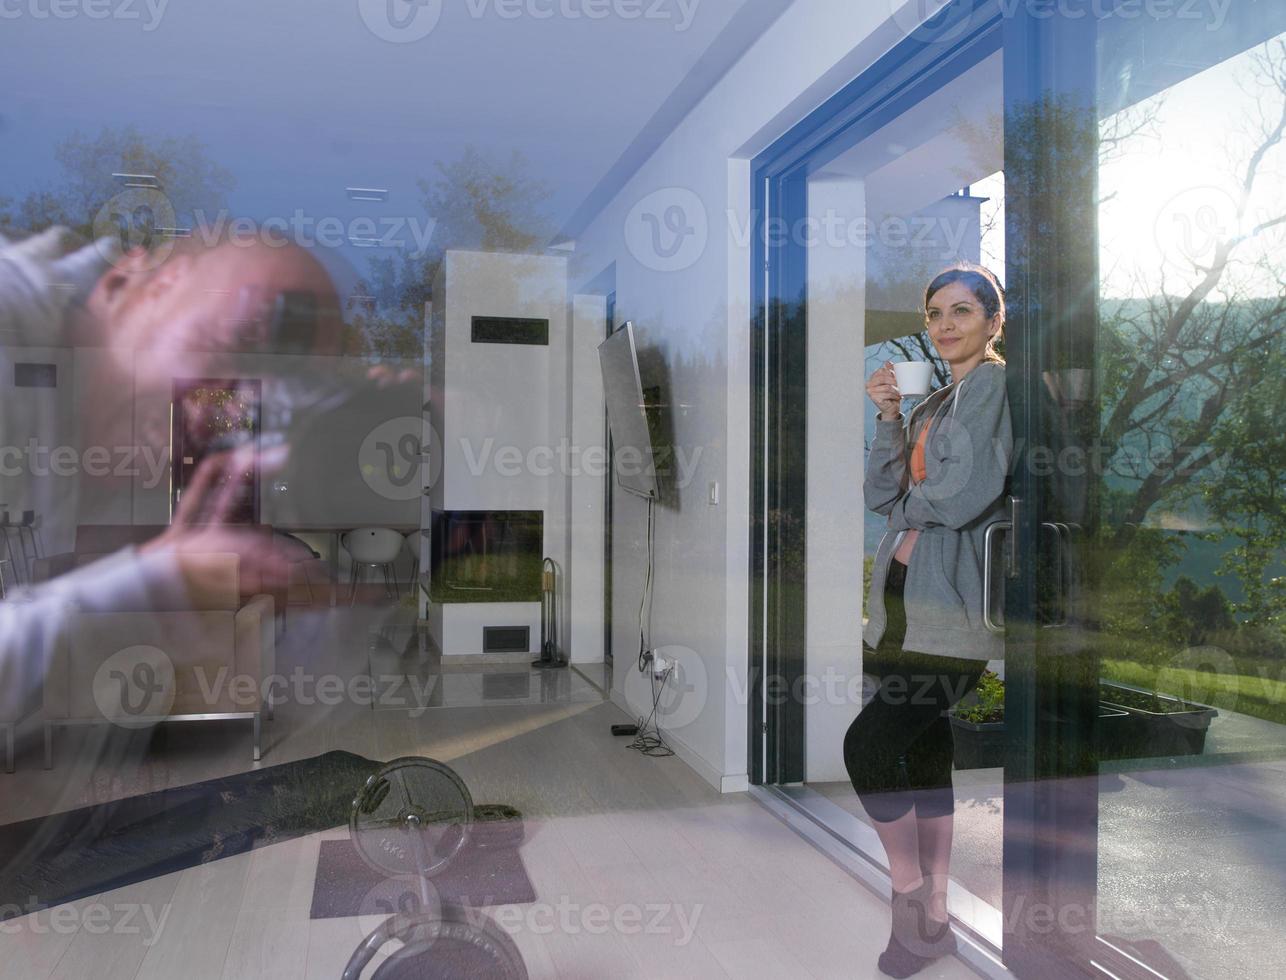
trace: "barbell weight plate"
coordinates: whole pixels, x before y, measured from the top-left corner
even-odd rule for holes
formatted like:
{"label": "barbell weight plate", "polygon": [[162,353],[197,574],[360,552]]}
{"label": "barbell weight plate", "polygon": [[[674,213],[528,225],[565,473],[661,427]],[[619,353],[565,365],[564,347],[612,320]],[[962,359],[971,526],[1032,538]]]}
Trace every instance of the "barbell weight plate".
{"label": "barbell weight plate", "polygon": [[[405,756],[388,763],[368,779],[353,801],[350,813],[350,835],[359,854],[374,871],[391,876],[434,875],[440,871],[465,847],[473,818],[473,801],[465,784],[451,768],[435,760]],[[421,840],[424,867],[419,867],[413,833]]]}

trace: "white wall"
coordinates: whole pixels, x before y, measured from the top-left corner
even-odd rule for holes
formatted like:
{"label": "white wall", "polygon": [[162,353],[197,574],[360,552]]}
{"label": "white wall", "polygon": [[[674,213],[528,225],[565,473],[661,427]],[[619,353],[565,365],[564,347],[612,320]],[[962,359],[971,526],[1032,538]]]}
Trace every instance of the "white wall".
{"label": "white wall", "polygon": [[[375,428],[394,419],[419,419],[422,393],[419,383],[380,386],[367,379],[368,364],[357,359],[296,355],[226,354],[213,361],[207,355],[178,353],[168,362],[168,378],[135,393],[134,430],[142,446],[169,446],[172,384],[175,379],[213,377],[261,380],[264,404],[278,396],[284,376],[327,381],[345,394],[334,408],[322,411],[301,404],[294,416],[298,427],[291,430],[291,450],[285,467],[277,474],[261,474],[261,522],[285,526],[343,523],[351,526],[418,525],[420,517],[419,495],[391,495],[363,478],[364,444]],[[134,480],[133,524],[166,524],[170,518],[169,479],[156,483],[144,472]],[[418,360],[391,366],[422,370]],[[283,492],[273,485],[282,483],[287,487]]]}
{"label": "white wall", "polygon": [[604,529],[606,448],[604,444],[604,417],[602,380],[597,351],[606,334],[606,299],[600,296],[575,296],[572,301],[569,398],[571,444],[580,451],[580,465],[569,479],[567,526],[570,532],[569,559],[566,569],[567,600],[562,619],[563,638],[572,663],[595,663],[604,660]]}
{"label": "white wall", "polygon": [[[677,751],[712,783],[730,791],[747,785],[746,701],[749,466],[750,159],[856,75],[898,39],[885,4],[855,4],[848,0],[798,0],[721,80],[576,240],[578,265],[589,277],[616,261],[618,312],[636,323],[640,344],[664,358],[674,416],[676,444],[690,455],[701,453],[690,480],[658,515],[658,546],[653,645],[673,645],[684,665],[690,696],[702,702],[698,712],[676,701],[667,715],[685,724],[662,727]],[[623,687],[632,651],[627,635],[638,604],[645,509],[626,499],[616,509],[614,603],[618,669],[614,697],[636,715],[647,707]],[[650,248],[650,233],[669,213],[697,231],[675,257]],[[716,508],[706,503],[711,480],[720,483],[721,501]],[[855,439],[860,442],[860,417],[854,420]]]}
{"label": "white wall", "polygon": [[[52,547],[63,541],[58,528],[75,514],[75,479],[64,460],[51,457],[53,449],[77,446],[74,406],[76,399],[76,359],[68,348],[7,346],[0,357],[0,406],[0,447],[5,447],[0,463],[0,508],[19,518],[24,510],[36,510],[42,517],[45,546]],[[19,388],[14,386],[14,365],[23,363],[55,364],[57,385],[52,388]],[[11,535],[15,558],[20,561],[18,537]],[[6,568],[4,582],[13,585],[13,570]],[[0,548],[0,559],[6,556]]]}
{"label": "white wall", "polygon": [[[832,781],[847,779],[842,750],[846,730],[861,707],[860,698],[849,701],[850,694],[860,694],[862,653],[861,626],[864,542],[861,487],[864,475],[863,417],[867,407],[864,389],[866,248],[840,240],[819,239],[809,253],[807,327],[808,432],[807,437],[807,606],[805,742],[805,780]],[[828,214],[848,223],[866,216],[866,190],[861,179],[820,176],[809,181],[808,212],[817,218]]]}
{"label": "white wall", "polygon": [[[264,473],[261,484],[261,521],[274,524],[416,525],[420,515],[419,498],[395,499],[376,491],[363,479],[361,451],[365,437],[386,420],[420,416],[422,394],[417,384],[378,386],[366,378],[367,363],[348,358],[239,354],[210,355],[175,352],[165,363],[164,373],[141,385],[130,365],[105,348],[9,347],[4,354],[6,374],[0,381],[5,412],[0,420],[0,446],[8,447],[0,469],[0,502],[13,514],[31,508],[41,516],[41,536],[47,555],[72,550],[77,526],[84,524],[166,524],[170,518],[170,407],[174,379],[210,377],[262,378],[265,401],[275,396],[284,373],[343,385],[349,396],[340,410],[325,412],[300,411],[297,418],[314,423],[298,427],[287,464],[275,477]],[[56,388],[14,388],[11,363],[53,363],[57,369]],[[34,456],[26,449],[32,439],[40,450]],[[419,360],[394,367],[420,369]]]}

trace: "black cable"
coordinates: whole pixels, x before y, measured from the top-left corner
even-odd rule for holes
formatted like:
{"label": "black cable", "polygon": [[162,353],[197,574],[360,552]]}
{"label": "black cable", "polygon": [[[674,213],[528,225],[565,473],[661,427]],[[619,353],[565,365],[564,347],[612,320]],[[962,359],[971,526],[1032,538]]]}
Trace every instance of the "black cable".
{"label": "black cable", "polygon": [[640,716],[638,733],[628,747],[647,755],[657,757],[674,756],[674,752],[665,742],[658,726],[653,724],[661,694],[664,690],[665,683],[676,668],[672,663],[662,674],[660,688],[657,687],[655,672],[652,676],[653,700],[651,712],[645,722]]}
{"label": "black cable", "polygon": [[[654,498],[648,497],[647,547],[647,561],[644,588],[640,603],[639,618],[640,642],[638,654],[638,671],[643,672],[646,668],[651,659],[644,624],[644,608],[649,607],[652,591],[654,560]],[[650,607],[648,611],[650,621]]]}

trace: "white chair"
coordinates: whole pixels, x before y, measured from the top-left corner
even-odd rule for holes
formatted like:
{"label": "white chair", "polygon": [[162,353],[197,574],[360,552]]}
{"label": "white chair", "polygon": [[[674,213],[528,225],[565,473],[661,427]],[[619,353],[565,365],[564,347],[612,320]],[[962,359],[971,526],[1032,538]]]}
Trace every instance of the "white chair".
{"label": "white chair", "polygon": [[351,559],[350,592],[350,605],[354,603],[359,577],[359,567],[379,567],[383,572],[386,592],[391,590],[394,598],[400,597],[394,565],[405,545],[405,539],[401,533],[390,528],[368,527],[354,530],[341,536],[341,544],[349,554]]}
{"label": "white chair", "polygon": [[312,578],[309,574],[309,567],[317,569],[320,574],[326,574],[327,567],[320,554],[304,541],[295,535],[275,528],[273,534],[274,543],[280,555],[290,566],[290,577],[286,597],[289,604],[291,594],[290,587],[294,585],[297,571],[302,575],[304,587],[307,591],[307,605],[312,606],[315,602]]}
{"label": "white chair", "polygon": [[419,529],[405,533],[405,549],[410,553],[412,560],[410,576],[410,589],[414,592],[420,570],[420,544],[423,537]]}

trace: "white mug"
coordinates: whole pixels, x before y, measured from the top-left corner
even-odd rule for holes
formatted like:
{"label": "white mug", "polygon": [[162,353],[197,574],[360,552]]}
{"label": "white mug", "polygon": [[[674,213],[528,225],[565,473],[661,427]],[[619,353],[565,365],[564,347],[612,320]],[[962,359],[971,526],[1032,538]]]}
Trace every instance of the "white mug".
{"label": "white mug", "polygon": [[902,397],[915,397],[928,395],[932,378],[933,367],[931,363],[926,361],[906,361],[893,364],[897,385]]}

